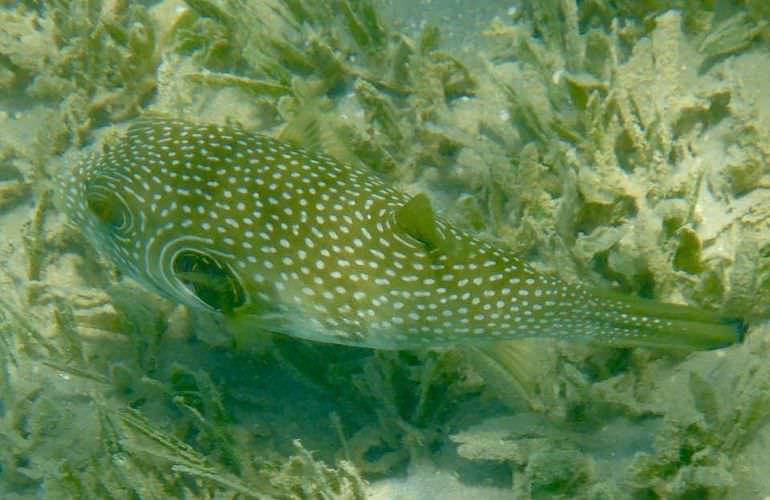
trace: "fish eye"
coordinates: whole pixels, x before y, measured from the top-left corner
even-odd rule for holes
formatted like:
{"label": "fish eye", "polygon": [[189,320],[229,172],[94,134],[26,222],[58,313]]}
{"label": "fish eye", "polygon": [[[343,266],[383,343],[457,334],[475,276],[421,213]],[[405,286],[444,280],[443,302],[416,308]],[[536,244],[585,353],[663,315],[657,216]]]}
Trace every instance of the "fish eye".
{"label": "fish eye", "polygon": [[86,196],[86,204],[93,215],[103,223],[117,230],[122,230],[127,227],[129,222],[126,207],[119,199],[100,190],[87,189]]}
{"label": "fish eye", "polygon": [[185,251],[178,254],[173,260],[172,268],[177,278],[203,302],[215,310],[227,313],[244,304],[245,300],[244,290],[230,269],[220,263],[215,259],[205,254],[193,251]]}

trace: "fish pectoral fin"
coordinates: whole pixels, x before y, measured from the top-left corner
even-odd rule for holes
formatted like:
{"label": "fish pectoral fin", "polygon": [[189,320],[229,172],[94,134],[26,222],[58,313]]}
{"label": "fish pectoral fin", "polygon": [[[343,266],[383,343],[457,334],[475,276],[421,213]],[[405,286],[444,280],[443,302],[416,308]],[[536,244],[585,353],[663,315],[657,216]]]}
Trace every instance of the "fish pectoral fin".
{"label": "fish pectoral fin", "polygon": [[249,312],[250,307],[224,316],[224,327],[232,339],[234,347],[238,350],[253,352],[257,351],[262,352],[267,349],[274,334],[290,334],[287,321],[281,314],[272,312],[260,313],[255,310]]}
{"label": "fish pectoral fin", "polygon": [[277,325],[282,323],[287,314],[268,302],[258,301],[260,302],[252,302],[234,309],[227,315],[228,321],[234,324],[251,322],[252,328],[266,329],[275,331]]}
{"label": "fish pectoral fin", "polygon": [[276,138],[282,141],[290,142],[297,147],[301,147],[310,151],[316,151],[323,150],[322,143],[319,120],[320,110],[317,100],[313,100],[308,103],[290,120],[286,123]]}
{"label": "fish pectoral fin", "polygon": [[285,317],[277,313],[271,313],[258,315],[245,313],[247,314],[234,314],[226,316],[226,326],[228,330],[235,332],[239,332],[259,330],[279,333],[285,330],[282,326],[285,322]]}
{"label": "fish pectoral fin", "polygon": [[252,340],[260,337],[260,333],[268,333],[291,334],[291,321],[286,312],[281,311],[265,303],[251,303],[234,310],[225,316],[225,328],[233,337],[237,345],[244,346],[251,344]]}
{"label": "fish pectoral fin", "polygon": [[140,115],[137,119],[132,122],[128,128],[128,136],[145,133],[147,129],[158,130],[163,128],[176,121],[172,116],[162,112],[156,111],[146,111]]}
{"label": "fish pectoral fin", "polygon": [[413,197],[402,206],[395,211],[395,221],[398,227],[409,236],[425,245],[428,250],[441,249],[446,246],[446,238],[444,238],[438,228],[435,215],[429,199],[423,192]]}

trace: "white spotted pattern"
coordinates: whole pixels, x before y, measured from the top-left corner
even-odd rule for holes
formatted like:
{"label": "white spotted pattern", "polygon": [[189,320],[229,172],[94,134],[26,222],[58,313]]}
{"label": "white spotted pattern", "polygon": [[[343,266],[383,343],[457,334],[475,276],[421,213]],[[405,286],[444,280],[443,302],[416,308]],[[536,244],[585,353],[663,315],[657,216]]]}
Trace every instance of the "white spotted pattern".
{"label": "white spotted pattern", "polygon": [[175,274],[172,263],[182,252],[193,251],[208,256],[235,279],[245,295],[233,314],[254,315],[255,326],[264,327],[263,311],[269,311],[273,330],[322,341],[386,348],[432,347],[476,340],[503,339],[526,336],[587,337],[612,342],[625,339],[655,342],[690,318],[657,318],[655,307],[640,307],[638,299],[605,299],[555,278],[539,275],[521,260],[437,220],[439,231],[463,251],[452,256],[431,250],[398,227],[393,214],[410,199],[365,169],[341,164],[324,155],[309,152],[271,138],[224,126],[192,124],[177,120],[143,119],[130,128],[126,136],[98,155],[88,157],[64,179],[63,202],[72,220],[122,269],[137,280],[171,298],[197,308],[212,308]]}

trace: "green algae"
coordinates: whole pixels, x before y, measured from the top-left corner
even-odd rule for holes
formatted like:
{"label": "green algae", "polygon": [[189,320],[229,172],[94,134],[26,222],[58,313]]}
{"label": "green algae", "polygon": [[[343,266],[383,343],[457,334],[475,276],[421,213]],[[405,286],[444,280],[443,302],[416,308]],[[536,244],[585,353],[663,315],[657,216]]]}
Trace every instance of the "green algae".
{"label": "green algae", "polygon": [[[648,17],[645,25],[635,25],[631,17],[620,33],[615,26],[582,28],[580,17],[567,2],[560,4],[529,3],[513,25],[494,24],[487,35],[493,39],[494,57],[504,62],[495,78],[509,103],[509,119],[518,132],[504,145],[514,169],[533,164],[539,175],[511,175],[517,182],[501,183],[511,228],[500,228],[500,232],[520,253],[533,256],[549,266],[559,263],[562,276],[593,276],[648,295],[687,295],[712,306],[724,305],[742,314],[757,306],[744,293],[763,294],[746,279],[760,260],[748,255],[736,262],[714,248],[734,248],[736,234],[720,226],[717,234],[709,229],[712,224],[730,223],[749,247],[739,247],[736,257],[749,250],[760,229],[750,221],[712,216],[730,213],[730,207],[749,190],[761,200],[759,174],[743,156],[767,141],[753,134],[741,147],[720,132],[731,126],[754,128],[761,122],[740,110],[741,85],[720,70],[712,77],[699,75],[711,54],[696,54],[697,42],[714,24],[693,33],[690,19],[664,9]],[[597,354],[582,359],[576,355],[554,375],[552,365],[543,365],[530,392],[522,391],[530,407],[569,421],[619,409],[633,416],[667,413],[646,401],[644,377],[669,370],[660,363],[639,358],[626,375],[593,374],[586,362]],[[728,458],[742,452],[713,437],[723,429],[716,424],[695,435],[673,439],[675,444],[690,438],[699,443],[703,462],[690,470],[685,462],[668,463],[671,473],[663,476],[654,467],[636,475],[654,482],[625,483],[621,474],[616,475],[617,484],[677,497],[695,494],[725,495],[734,486]],[[747,184],[713,185],[713,162],[721,162],[727,150],[740,156],[738,176]],[[695,378],[696,406],[707,414],[714,411],[714,396]],[[511,388],[522,380],[512,369],[507,387],[504,376],[487,382],[507,402]],[[555,381],[574,390],[548,394],[538,384]],[[764,408],[762,388],[753,387],[744,394]],[[715,200],[708,190],[717,188],[720,208],[701,209]],[[688,151],[702,151],[710,165],[701,164]],[[658,455],[650,460],[657,466],[668,459]],[[744,26],[751,40],[755,36],[753,26]],[[724,141],[714,151],[714,135]],[[692,97],[682,96],[683,87],[692,91]],[[570,259],[558,257],[570,247]],[[597,409],[586,413],[587,404]]]}
{"label": "green algae", "polygon": [[[56,343],[77,343],[53,355],[36,340],[19,340],[19,328],[33,328],[6,323],[16,315],[7,303],[4,307],[3,377],[2,438],[3,492],[20,492],[42,488],[49,497],[99,498],[104,496],[161,498],[165,497],[208,498],[219,495],[242,495],[246,498],[363,498],[364,484],[355,468],[343,461],[333,468],[314,458],[297,440],[294,444],[294,453],[284,459],[253,456],[243,441],[249,436],[233,426],[222,402],[222,395],[207,373],[176,364],[158,379],[151,378],[148,371],[130,363],[131,356],[121,358],[117,352],[104,345],[88,346],[80,336],[58,335]],[[157,416],[175,414],[171,430],[158,426]],[[64,328],[75,328],[70,317],[66,314],[61,320]],[[196,436],[189,444],[179,436]]]}
{"label": "green algae", "polygon": [[73,121],[70,133],[76,133],[75,142],[80,143],[84,139],[83,134],[92,122],[103,123],[134,115],[142,104],[151,96],[155,86],[154,73],[158,62],[157,43],[154,26],[145,8],[120,2],[103,6],[100,2],[52,2],[39,11],[19,5],[16,10],[4,9],[2,22],[5,28],[1,36],[0,49],[5,58],[5,69],[13,74],[7,94],[59,105],[60,112],[69,116]]}
{"label": "green algae", "polygon": [[[428,191],[457,222],[511,247],[542,270],[556,270],[567,279],[615,285],[629,292],[723,308],[737,314],[765,317],[770,265],[766,230],[770,122],[758,102],[767,97],[746,68],[767,66],[767,2],[733,2],[728,7],[693,1],[615,2],[531,2],[491,23],[478,59],[443,52],[440,29],[426,25],[414,40],[393,30],[372,2],[333,1],[219,2],[195,0],[151,9],[125,2],[50,2],[36,11],[24,5],[1,11],[0,84],[7,95],[44,105],[34,144],[3,139],[3,157],[23,186],[13,200],[37,198],[63,151],[99,138],[99,128],[134,116],[145,108],[275,131],[312,103],[324,131],[321,147],[376,169],[411,192]],[[242,345],[210,324],[122,282],[72,230],[64,229],[44,198],[38,198],[26,235],[1,279],[21,290],[3,299],[0,342],[3,487],[16,492],[46,491],[50,497],[163,497],[363,498],[366,478],[388,477],[419,461],[433,459],[450,434],[463,458],[483,469],[490,460],[503,465],[503,486],[521,497],[725,496],[739,498],[762,480],[746,471],[746,460],[768,461],[751,440],[766,435],[767,393],[762,329],[751,329],[748,346],[730,350],[722,358],[535,343],[522,374],[468,353],[361,353],[266,337]],[[624,440],[586,448],[585,434],[616,426]],[[292,403],[321,413],[306,426],[290,424]],[[281,398],[279,387],[332,405]],[[619,443],[624,455],[613,468],[603,457]],[[81,454],[72,454],[74,436],[86,436]],[[280,372],[286,385],[259,382]],[[499,416],[528,407],[526,418]],[[11,131],[13,117],[4,116],[3,127]],[[634,436],[655,442],[646,449]]]}

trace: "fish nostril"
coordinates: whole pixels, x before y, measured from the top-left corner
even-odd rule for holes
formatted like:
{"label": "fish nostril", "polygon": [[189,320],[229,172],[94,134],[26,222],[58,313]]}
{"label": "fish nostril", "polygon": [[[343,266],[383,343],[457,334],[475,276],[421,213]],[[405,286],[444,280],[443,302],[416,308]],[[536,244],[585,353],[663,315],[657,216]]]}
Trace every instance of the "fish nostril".
{"label": "fish nostril", "polygon": [[178,254],[172,262],[172,268],[177,278],[191,291],[195,294],[198,299],[217,311],[228,313],[244,304],[245,296],[243,288],[230,269],[223,265],[213,258],[205,254],[193,251],[185,251]]}

